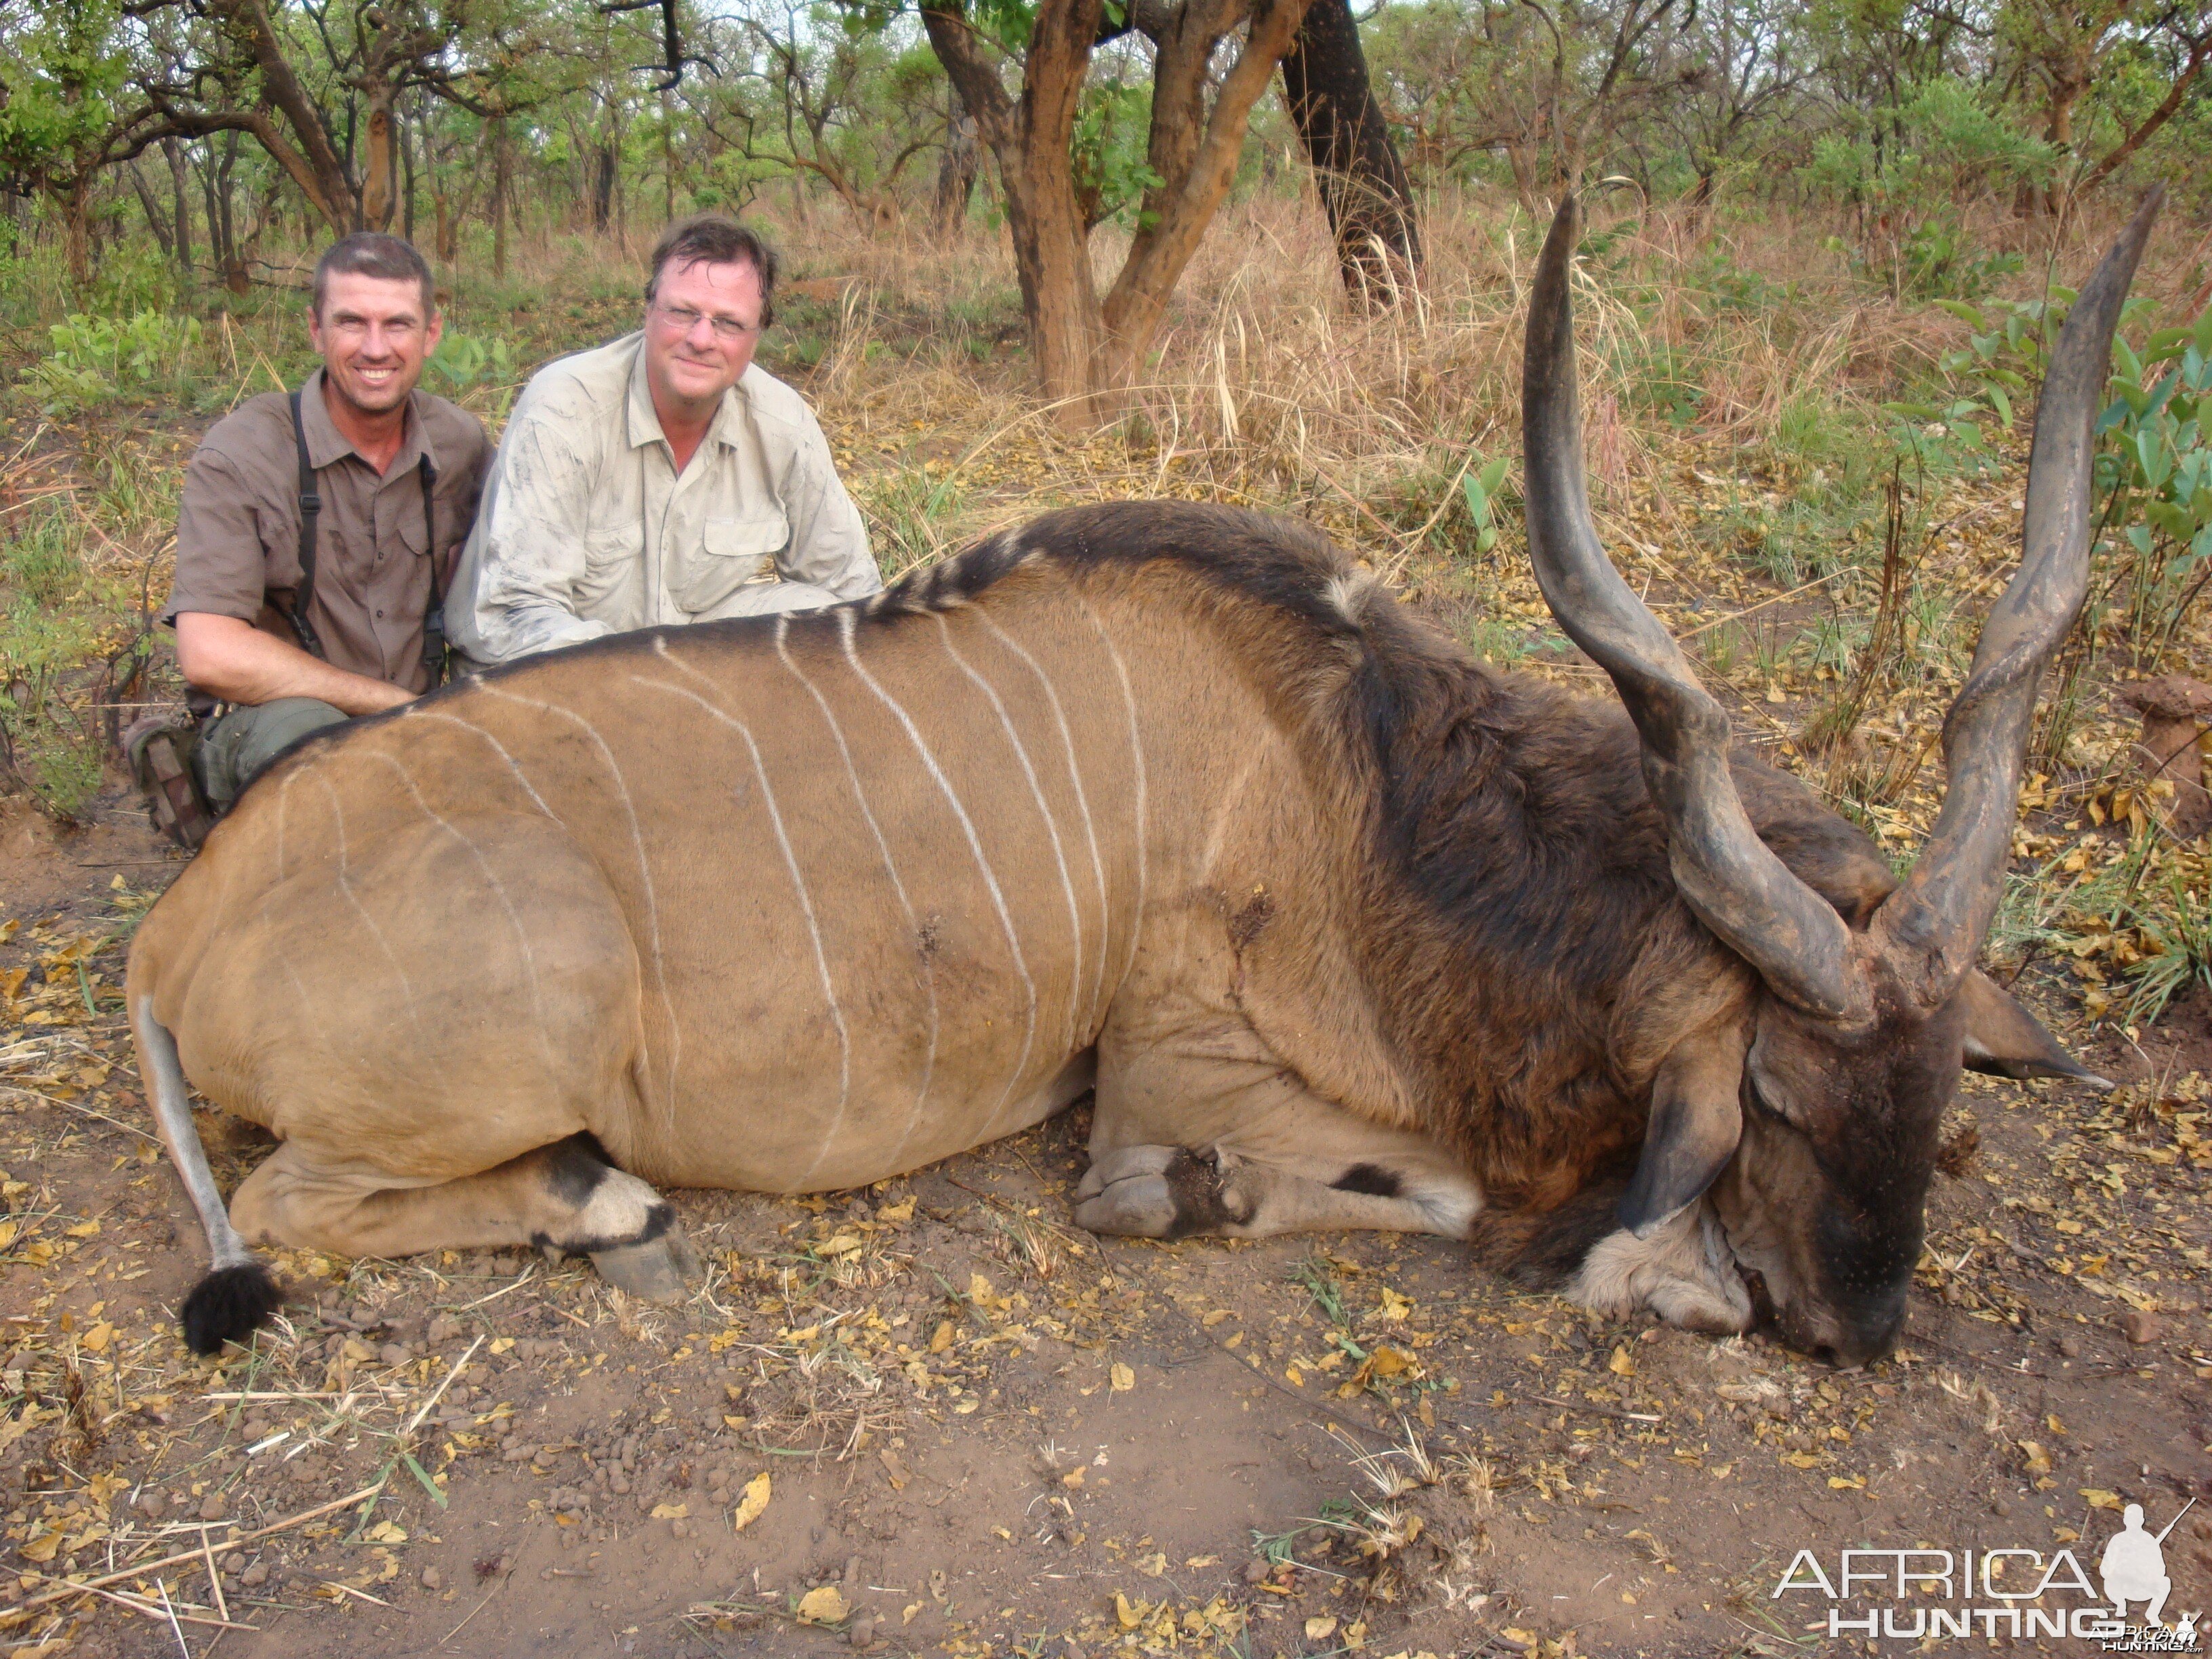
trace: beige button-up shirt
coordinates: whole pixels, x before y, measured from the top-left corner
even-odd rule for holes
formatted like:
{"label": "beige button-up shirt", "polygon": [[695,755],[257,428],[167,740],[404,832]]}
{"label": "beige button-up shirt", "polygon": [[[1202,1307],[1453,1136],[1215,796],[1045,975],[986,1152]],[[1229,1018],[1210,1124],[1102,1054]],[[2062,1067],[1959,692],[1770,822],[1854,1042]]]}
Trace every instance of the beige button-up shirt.
{"label": "beige button-up shirt", "polygon": [[484,488],[482,507],[447,596],[449,639],[472,660],[489,665],[630,629],[819,606],[877,592],[882,586],[860,516],[842,485],[820,424],[799,394],[755,364],[725,397],[700,447],[680,475],[655,413],[644,374],[641,332],[557,361],[536,374],[518,402]]}

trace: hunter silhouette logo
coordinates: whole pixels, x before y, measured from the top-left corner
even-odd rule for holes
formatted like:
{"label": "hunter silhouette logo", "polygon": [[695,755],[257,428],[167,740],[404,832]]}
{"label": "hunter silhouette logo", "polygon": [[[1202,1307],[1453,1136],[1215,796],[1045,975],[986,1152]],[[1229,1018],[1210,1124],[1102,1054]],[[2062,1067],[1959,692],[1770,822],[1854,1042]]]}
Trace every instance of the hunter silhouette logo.
{"label": "hunter silhouette logo", "polygon": [[[2143,1529],[2143,1509],[2139,1504],[2127,1504],[2123,1514],[2123,1529],[2107,1542],[2099,1566],[2106,1599],[2111,1602],[2115,1618],[2124,1620],[2129,1602],[2145,1601],[2144,1624],[2157,1626],[2172,1583],[2166,1571],[2162,1546],[2166,1538],[2197,1501],[2194,1498],[2154,1536]],[[2194,1613],[2185,1615],[2183,1623],[2193,1626]]]}

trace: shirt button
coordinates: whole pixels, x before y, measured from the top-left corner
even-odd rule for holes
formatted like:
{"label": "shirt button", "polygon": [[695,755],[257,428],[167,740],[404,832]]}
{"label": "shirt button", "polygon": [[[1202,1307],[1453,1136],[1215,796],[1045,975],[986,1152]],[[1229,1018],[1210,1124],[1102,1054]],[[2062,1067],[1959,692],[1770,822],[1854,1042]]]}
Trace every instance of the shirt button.
{"label": "shirt button", "polygon": [[385,619],[385,610],[380,609],[375,611],[376,617],[380,620]]}

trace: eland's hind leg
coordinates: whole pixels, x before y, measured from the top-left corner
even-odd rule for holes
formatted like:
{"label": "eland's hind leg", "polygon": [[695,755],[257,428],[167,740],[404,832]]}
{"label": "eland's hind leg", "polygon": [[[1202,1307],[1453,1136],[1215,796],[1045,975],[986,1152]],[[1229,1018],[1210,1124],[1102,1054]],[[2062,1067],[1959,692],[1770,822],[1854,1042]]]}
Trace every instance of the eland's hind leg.
{"label": "eland's hind leg", "polygon": [[471,1175],[438,1182],[397,1185],[389,1173],[317,1169],[295,1143],[285,1143],[240,1185],[229,1207],[234,1224],[246,1240],[354,1256],[397,1256],[428,1251],[529,1246],[590,1256],[611,1285],[654,1302],[678,1299],[698,1264],[672,1207],[648,1183],[613,1166],[592,1135],[580,1133]]}

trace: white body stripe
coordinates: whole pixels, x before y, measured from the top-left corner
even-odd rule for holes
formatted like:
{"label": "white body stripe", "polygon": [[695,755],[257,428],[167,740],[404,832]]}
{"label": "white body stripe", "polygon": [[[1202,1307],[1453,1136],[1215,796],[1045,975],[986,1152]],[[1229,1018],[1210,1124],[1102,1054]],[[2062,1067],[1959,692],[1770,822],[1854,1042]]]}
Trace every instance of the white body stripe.
{"label": "white body stripe", "polygon": [[[904,918],[909,936],[919,936],[920,921],[897,868],[892,852],[871,807],[842,729],[825,696],[791,658],[787,650],[788,615],[779,615],[775,630],[776,649],[781,664],[808,693],[824,720],[840,754],[863,820],[875,842]],[[890,1160],[896,1165],[920,1125],[922,1109],[931,1089],[939,1042],[939,1014],[934,963],[929,954],[920,951],[927,1002],[927,1042],[920,1085]]]}
{"label": "white body stripe", "polygon": [[532,940],[506,888],[476,842],[428,805],[411,773],[396,757],[380,749],[365,749],[366,757],[382,762],[398,774],[412,800],[432,823],[465,848],[497,898],[515,935],[530,984],[534,1025],[551,1075],[559,1076],[560,1067],[552,1048],[550,1030],[544,1012],[541,983]]}
{"label": "white body stripe", "polygon": [[[672,1122],[678,1077],[682,1060],[682,1035],[666,977],[656,894],[634,803],[618,763],[597,729],[571,709],[510,693],[490,682],[480,682],[478,687],[484,694],[562,717],[582,729],[597,748],[608,768],[627,818],[646,907],[653,974],[670,1032],[670,1053],[663,1089],[662,1114]],[[647,1078],[651,1079],[651,1041],[641,1022],[641,1035]]]}
{"label": "white body stripe", "polygon": [[[630,683],[686,699],[721,724],[736,732],[745,744],[772,829],[808,929],[817,972],[840,1049],[840,1088],[835,1118],[821,1136],[814,1158],[800,1176],[802,1181],[814,1174],[841,1130],[849,1107],[852,1064],[851,1039],[828,963],[820,924],[756,741],[749,727],[723,709],[684,688],[632,674]],[[712,682],[668,654],[665,640],[656,639],[655,650],[670,665],[713,687]]]}
{"label": "white body stripe", "polygon": [[1122,696],[1129,738],[1133,787],[1133,824],[1137,885],[1136,901],[1132,915],[1128,955],[1123,971],[1125,976],[1133,967],[1141,940],[1147,896],[1146,842],[1148,810],[1146,771],[1133,693],[1125,664],[1095,609],[1079,594],[1076,600],[1091,623],[1115,669]]}
{"label": "white body stripe", "polygon": [[1103,860],[1072,731],[1055,686],[1030,653],[991,617],[988,611],[977,606],[971,614],[1036,676],[1052,711],[1063,743],[1070,780],[1082,817],[1099,904],[1097,964],[1084,1029],[1095,1034],[1098,1006],[1107,977],[1107,954],[1110,939],[1110,916]]}
{"label": "white body stripe", "polygon": [[996,690],[963,656],[951,639],[949,624],[941,612],[934,616],[947,654],[963,674],[981,690],[994,709],[1020,767],[1043,823],[1054,853],[1071,927],[1072,940],[1067,1015],[1067,1040],[1072,1048],[1075,1042],[1078,1005],[1080,1000],[1084,952],[1082,921],[1057,824],[1045,797],[1035,768],[1005,705]]}
{"label": "white body stripe", "polygon": [[1034,1043],[1038,1006],[1037,992],[1000,886],[982,848],[972,819],[933,757],[911,717],[863,665],[854,647],[855,613],[848,609],[836,611],[843,656],[855,674],[897,720],[958,821],[1002,927],[1026,998],[1024,1033],[1020,1054],[990,1115],[994,1121],[1027,1067]]}

